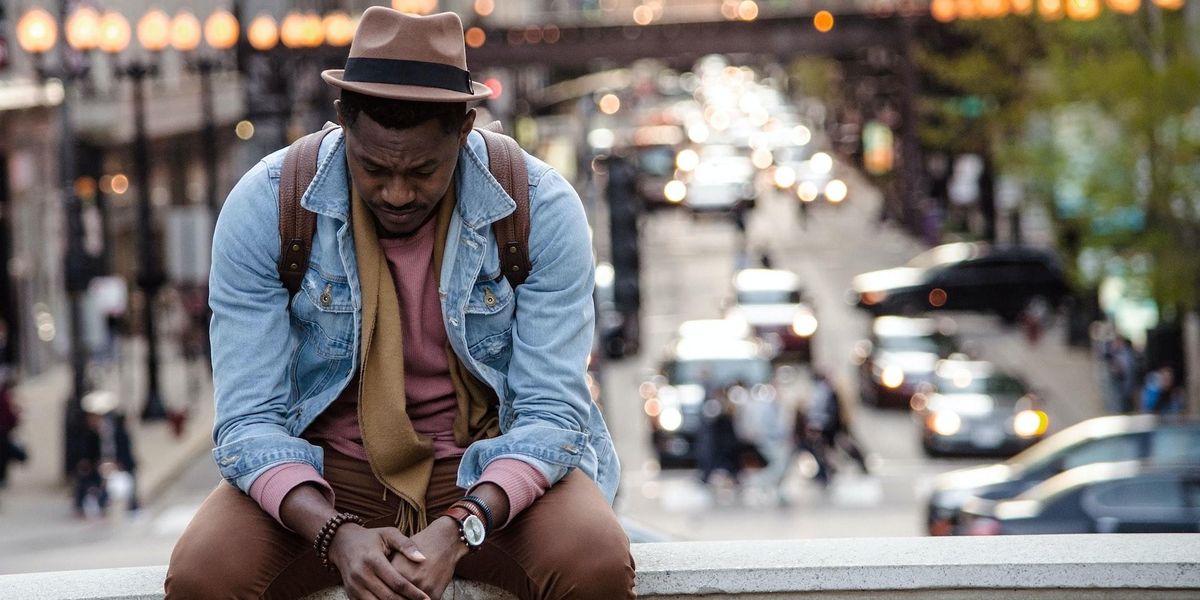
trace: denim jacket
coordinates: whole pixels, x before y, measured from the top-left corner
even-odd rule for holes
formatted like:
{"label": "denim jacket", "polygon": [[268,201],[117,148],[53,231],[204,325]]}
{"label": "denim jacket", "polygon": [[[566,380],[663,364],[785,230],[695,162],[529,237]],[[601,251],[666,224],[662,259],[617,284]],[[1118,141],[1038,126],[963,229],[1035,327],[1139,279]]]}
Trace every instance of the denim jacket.
{"label": "denim jacket", "polygon": [[[438,291],[449,343],[464,365],[498,395],[501,436],[473,443],[462,458],[457,485],[467,489],[479,479],[486,464],[501,457],[516,458],[535,466],[552,485],[576,467],[593,479],[612,503],[619,479],[619,465],[607,427],[590,395],[584,370],[593,339],[593,261],[585,213],[573,188],[546,164],[527,155],[531,220],[528,252],[532,265],[528,279],[514,291],[502,274],[491,224],[515,210],[515,204],[489,172],[485,142],[475,131],[460,152],[456,174],[457,206],[450,223]],[[361,289],[349,213],[349,179],[341,130],[330,133],[322,143],[317,173],[300,203],[318,216],[311,257],[300,291],[290,299],[278,276],[279,241],[277,192],[285,150],[272,153],[250,170],[232,190],[216,224],[210,277],[211,331],[216,409],[213,456],[223,477],[246,492],[261,473],[281,463],[308,463],[322,473],[323,451],[299,436],[349,385],[360,357]]]}

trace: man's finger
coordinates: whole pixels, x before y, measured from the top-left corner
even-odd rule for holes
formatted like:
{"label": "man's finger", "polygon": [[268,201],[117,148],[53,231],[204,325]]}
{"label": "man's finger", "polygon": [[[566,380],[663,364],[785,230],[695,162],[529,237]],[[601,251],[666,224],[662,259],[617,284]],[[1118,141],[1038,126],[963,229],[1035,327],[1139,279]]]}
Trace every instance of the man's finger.
{"label": "man's finger", "polygon": [[381,581],[393,592],[406,599],[413,598],[417,598],[423,600],[427,600],[427,596],[415,583],[411,581],[402,573],[390,561],[385,564],[377,565],[375,571]]}
{"label": "man's finger", "polygon": [[430,600],[428,596],[414,584],[403,577],[400,574],[390,562],[383,560],[378,563],[372,562],[371,566],[375,576],[370,589],[381,599],[394,600]]}
{"label": "man's finger", "polygon": [[409,538],[400,533],[399,529],[387,528],[383,533],[384,540],[391,549],[402,554],[409,559],[415,562],[422,562],[427,558],[420,551],[415,543]]}
{"label": "man's finger", "polygon": [[377,578],[373,578],[366,582],[366,588],[370,593],[372,598],[376,598],[379,600],[411,600],[421,598],[417,596],[411,596],[403,594],[399,594],[389,589],[387,585],[381,580]]}

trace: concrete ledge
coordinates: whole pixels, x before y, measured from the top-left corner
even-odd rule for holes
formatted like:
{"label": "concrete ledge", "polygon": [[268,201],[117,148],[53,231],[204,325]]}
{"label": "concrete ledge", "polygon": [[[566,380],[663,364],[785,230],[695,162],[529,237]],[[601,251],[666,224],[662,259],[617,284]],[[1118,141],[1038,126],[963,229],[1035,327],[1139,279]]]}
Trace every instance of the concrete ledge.
{"label": "concrete ledge", "polygon": [[[638,567],[637,593],[640,598],[692,600],[737,597],[745,599],[814,598],[826,599],[929,598],[1002,599],[1123,598],[1135,595],[1141,600],[1200,597],[1200,534],[1147,534],[1143,535],[1086,535],[1021,537],[838,539],[787,541],[688,542],[634,545],[634,554]],[[33,600],[160,600],[165,567],[41,573],[0,576],[0,597]],[[445,597],[457,600],[507,600],[512,597],[475,583],[458,582]],[[346,596],[334,589],[311,596],[309,600],[340,600]]]}

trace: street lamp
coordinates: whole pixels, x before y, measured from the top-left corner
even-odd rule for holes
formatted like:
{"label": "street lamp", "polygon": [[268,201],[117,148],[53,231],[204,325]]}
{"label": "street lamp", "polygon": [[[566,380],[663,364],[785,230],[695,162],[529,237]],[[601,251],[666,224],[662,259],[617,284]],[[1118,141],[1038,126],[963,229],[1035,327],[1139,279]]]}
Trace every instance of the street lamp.
{"label": "street lamp", "polygon": [[[218,61],[207,58],[200,58],[196,65],[200,75],[203,124],[203,141],[205,148],[205,160],[207,175],[207,202],[214,225],[219,211],[216,124],[211,74]],[[227,52],[236,45],[239,35],[239,23],[231,12],[221,9],[211,14],[206,21],[204,29],[204,38],[209,47],[221,53]],[[184,51],[193,50],[197,46],[186,40],[172,40],[177,50]]]}
{"label": "street lamp", "polygon": [[[86,391],[87,351],[83,337],[82,298],[90,277],[89,262],[82,246],[83,230],[80,199],[75,192],[75,146],[67,85],[78,73],[72,72],[63,47],[63,59],[59,68],[64,87],[59,113],[60,123],[60,173],[62,180],[63,202],[67,220],[64,270],[70,317],[71,341],[72,393],[65,407],[64,424],[65,432],[64,472],[71,473],[79,455],[84,423],[81,400]],[[44,85],[48,75],[44,56],[57,45],[58,22],[50,13],[38,7],[26,12],[17,25],[18,45],[34,58],[39,81]],[[67,20],[66,44],[74,49],[84,51],[93,48],[98,40],[97,20],[86,14]]]}
{"label": "street lamp", "polygon": [[[132,80],[133,102],[135,121],[134,156],[135,181],[139,191],[138,214],[139,229],[138,244],[139,261],[137,283],[144,295],[143,324],[146,343],[147,392],[141,415],[143,421],[166,419],[167,414],[160,390],[159,367],[154,310],[154,301],[164,279],[154,250],[153,227],[151,208],[148,141],[146,129],[145,104],[143,81],[152,70],[150,65],[135,62],[120,71]],[[153,54],[167,47],[172,23],[170,19],[162,10],[155,9],[146,13],[137,24],[136,35],[142,47]],[[98,44],[99,48],[114,58],[129,46],[131,35],[129,23],[120,13],[109,11],[100,18],[100,34]]]}

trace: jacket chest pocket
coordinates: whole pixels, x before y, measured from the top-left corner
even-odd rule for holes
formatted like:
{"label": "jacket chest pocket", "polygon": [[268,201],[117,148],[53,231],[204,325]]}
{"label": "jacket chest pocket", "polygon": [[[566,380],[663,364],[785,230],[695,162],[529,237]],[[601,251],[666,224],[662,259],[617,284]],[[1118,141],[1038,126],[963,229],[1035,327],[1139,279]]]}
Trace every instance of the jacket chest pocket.
{"label": "jacket chest pocket", "polygon": [[343,279],[323,275],[311,267],[306,274],[301,289],[292,300],[291,309],[293,324],[300,329],[306,346],[311,347],[320,357],[337,359],[349,357],[353,352],[354,332],[354,307],[349,284]]}
{"label": "jacket chest pocket", "polygon": [[515,309],[514,292],[505,279],[498,275],[494,278],[481,277],[470,293],[465,310],[465,330],[469,352],[473,358],[497,368],[497,361],[507,362],[507,356],[511,354],[511,337],[512,323]]}

